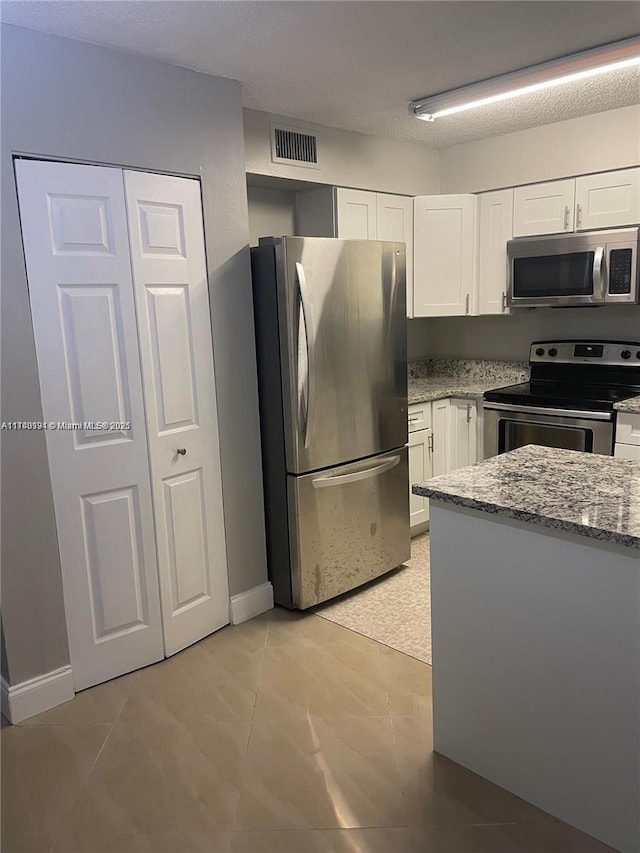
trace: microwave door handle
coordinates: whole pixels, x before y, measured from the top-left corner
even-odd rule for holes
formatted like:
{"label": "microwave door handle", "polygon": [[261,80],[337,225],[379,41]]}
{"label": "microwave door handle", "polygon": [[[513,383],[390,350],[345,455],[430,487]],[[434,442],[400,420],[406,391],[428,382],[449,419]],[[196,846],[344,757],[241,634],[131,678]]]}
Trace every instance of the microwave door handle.
{"label": "microwave door handle", "polygon": [[596,249],[594,258],[593,271],[594,295],[594,301],[604,301],[604,278],[603,273],[604,251],[604,247],[601,246]]}

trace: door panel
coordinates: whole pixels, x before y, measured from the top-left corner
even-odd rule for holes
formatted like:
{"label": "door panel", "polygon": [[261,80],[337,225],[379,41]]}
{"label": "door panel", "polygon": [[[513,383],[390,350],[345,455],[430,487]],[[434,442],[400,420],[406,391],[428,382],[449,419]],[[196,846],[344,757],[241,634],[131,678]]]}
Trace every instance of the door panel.
{"label": "door panel", "polygon": [[166,654],[172,654],[230,622],[218,436],[207,280],[199,182],[194,180],[126,171],[124,176],[143,374],[156,523],[157,545]]}
{"label": "door panel", "polygon": [[128,429],[124,427],[117,428],[111,424],[127,424],[131,410],[129,380],[124,359],[122,310],[119,297],[120,285],[90,286],[59,286],[59,299],[62,339],[72,418],[73,422],[103,423],[104,427],[74,431],[73,435],[76,447],[106,440],[128,440]]}
{"label": "door panel", "polygon": [[407,392],[404,246],[400,243],[286,237],[277,248],[280,328],[287,331],[281,338],[281,362],[285,366],[283,380],[287,469],[290,473],[301,473],[358,459],[404,445],[407,439]]}
{"label": "door panel", "polygon": [[138,631],[148,623],[148,598],[145,578],[141,569],[144,564],[140,548],[140,510],[137,490],[130,488],[82,497],[84,542],[88,558],[88,575],[95,641],[99,642],[110,634]]}
{"label": "door panel", "polygon": [[166,524],[170,544],[171,608],[174,613],[187,606],[206,598],[211,595],[207,566],[206,517],[202,491],[202,480],[201,471],[193,471],[164,481],[165,496]]}
{"label": "door panel", "polygon": [[57,525],[69,643],[75,690],[81,689],[163,658],[163,647],[144,409],[121,171],[115,169],[46,162],[18,160],[16,166],[22,227],[44,417],[48,422],[76,424],[74,429],[47,429],[46,438]]}
{"label": "door panel", "polygon": [[187,285],[146,288],[150,332],[154,346],[154,381],[157,389],[158,423],[160,433],[180,427],[197,426],[197,418],[195,408],[196,389],[195,384],[195,361],[192,344],[189,297]]}
{"label": "door panel", "polygon": [[288,492],[291,568],[294,606],[304,609],[351,589],[392,569],[410,557],[408,484],[409,480],[407,447],[403,447],[392,453],[369,458],[360,462],[297,477],[288,476]]}

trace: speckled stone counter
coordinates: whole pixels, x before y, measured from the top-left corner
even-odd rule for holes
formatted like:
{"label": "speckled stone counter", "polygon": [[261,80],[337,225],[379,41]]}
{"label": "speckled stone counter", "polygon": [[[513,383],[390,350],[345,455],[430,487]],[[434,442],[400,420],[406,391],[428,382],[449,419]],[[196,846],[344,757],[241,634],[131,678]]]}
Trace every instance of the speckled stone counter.
{"label": "speckled stone counter", "polygon": [[429,402],[450,397],[476,400],[481,399],[485,391],[525,381],[530,377],[528,363],[499,361],[477,360],[433,359],[433,360],[409,362],[408,375],[408,404]]}
{"label": "speckled stone counter", "polygon": [[614,404],[614,408],[618,411],[626,413],[640,414],[640,396],[636,396],[619,402]]}
{"label": "speckled stone counter", "polygon": [[564,530],[635,549],[640,549],[640,462],[566,450],[530,445],[492,458],[478,465],[462,469],[413,486],[413,493],[445,502],[549,528]]}

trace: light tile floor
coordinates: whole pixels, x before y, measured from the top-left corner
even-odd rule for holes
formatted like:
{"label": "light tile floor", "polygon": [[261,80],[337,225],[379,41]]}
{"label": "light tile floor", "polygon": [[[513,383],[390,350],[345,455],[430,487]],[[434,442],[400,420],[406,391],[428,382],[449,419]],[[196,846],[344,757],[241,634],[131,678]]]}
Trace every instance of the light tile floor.
{"label": "light tile floor", "polygon": [[64,853],[388,853],[602,853],[610,849],[431,751],[430,666],[319,617],[277,609],[244,624],[226,628],[168,660],[81,693],[72,701],[17,726],[2,728],[2,852]]}

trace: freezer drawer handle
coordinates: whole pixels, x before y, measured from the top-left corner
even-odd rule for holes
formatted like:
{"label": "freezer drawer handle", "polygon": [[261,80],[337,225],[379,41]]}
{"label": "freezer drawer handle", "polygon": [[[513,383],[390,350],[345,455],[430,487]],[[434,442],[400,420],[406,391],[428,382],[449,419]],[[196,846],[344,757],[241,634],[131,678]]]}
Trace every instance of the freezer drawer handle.
{"label": "freezer drawer handle", "polygon": [[304,269],[300,262],[296,262],[296,273],[298,279],[305,330],[307,349],[307,404],[304,428],[304,447],[308,449],[310,441],[311,427],[313,421],[315,402],[315,331],[311,315],[310,300]]}
{"label": "freezer drawer handle", "polygon": [[319,477],[312,480],[312,485],[316,488],[322,488],[332,486],[342,485],[367,479],[377,476],[397,466],[400,461],[400,456],[397,455],[390,458],[383,463],[372,468],[366,469],[348,474]]}

